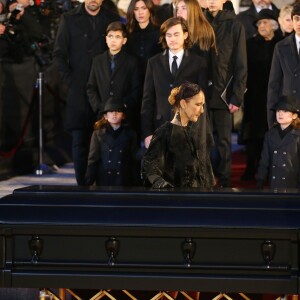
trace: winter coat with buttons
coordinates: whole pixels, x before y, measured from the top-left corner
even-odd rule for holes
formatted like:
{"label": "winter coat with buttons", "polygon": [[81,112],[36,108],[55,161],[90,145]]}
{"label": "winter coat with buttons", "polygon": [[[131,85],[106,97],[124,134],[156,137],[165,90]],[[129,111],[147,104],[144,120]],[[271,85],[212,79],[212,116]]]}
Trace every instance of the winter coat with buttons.
{"label": "winter coat with buttons", "polygon": [[86,185],[92,185],[95,181],[97,186],[128,186],[137,184],[137,170],[135,157],[137,150],[137,140],[135,131],[122,125],[121,127],[115,130],[108,124],[102,128],[94,131],[91,139],[87,170],[86,175]]}
{"label": "winter coat with buttons", "polygon": [[300,188],[300,129],[293,129],[289,132],[281,139],[277,125],[268,131],[265,136],[264,144],[259,165],[257,177],[257,181],[264,181],[269,173],[269,179],[270,189],[275,189]]}

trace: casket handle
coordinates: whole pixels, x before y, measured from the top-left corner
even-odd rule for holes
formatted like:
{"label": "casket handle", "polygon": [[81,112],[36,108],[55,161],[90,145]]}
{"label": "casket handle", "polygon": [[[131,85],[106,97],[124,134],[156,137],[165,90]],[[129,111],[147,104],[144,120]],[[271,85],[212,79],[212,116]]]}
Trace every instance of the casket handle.
{"label": "casket handle", "polygon": [[120,242],[114,237],[110,237],[105,243],[106,250],[108,255],[108,265],[110,266],[114,266],[115,264],[115,260],[118,254],[120,246]]}
{"label": "casket handle", "polygon": [[275,255],[276,245],[270,240],[265,240],[261,245],[261,249],[263,258],[268,267],[270,267],[271,261],[273,261]]}
{"label": "casket handle", "polygon": [[192,257],[193,259],[196,250],[196,246],[195,242],[193,242],[191,238],[186,238],[184,242],[182,244],[182,250],[184,258],[184,266],[186,267],[190,267],[192,262]]}
{"label": "casket handle", "polygon": [[29,247],[31,252],[32,258],[31,260],[32,264],[37,264],[42,253],[43,249],[43,241],[39,236],[35,235],[33,236],[32,236],[31,240],[28,241]]}

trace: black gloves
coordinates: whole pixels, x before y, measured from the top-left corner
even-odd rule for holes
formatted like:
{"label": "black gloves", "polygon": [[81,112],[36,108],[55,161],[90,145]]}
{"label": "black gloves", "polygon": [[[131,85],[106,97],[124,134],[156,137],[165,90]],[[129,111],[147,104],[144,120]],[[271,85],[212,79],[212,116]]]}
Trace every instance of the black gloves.
{"label": "black gloves", "polygon": [[155,179],[153,183],[152,188],[156,189],[173,188],[174,186],[170,183],[166,181],[161,177],[159,177]]}

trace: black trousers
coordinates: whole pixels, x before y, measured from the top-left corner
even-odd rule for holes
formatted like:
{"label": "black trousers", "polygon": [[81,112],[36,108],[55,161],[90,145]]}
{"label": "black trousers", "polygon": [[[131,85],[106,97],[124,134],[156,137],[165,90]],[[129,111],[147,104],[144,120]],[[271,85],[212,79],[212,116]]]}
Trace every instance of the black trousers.
{"label": "black trousers", "polygon": [[213,130],[215,142],[215,147],[213,148],[211,156],[213,168],[216,176],[219,178],[220,185],[227,186],[231,186],[231,167],[232,163],[231,146],[232,122],[232,114],[227,110],[209,109],[209,116],[212,130]]}
{"label": "black trousers", "polygon": [[74,164],[75,174],[76,180],[78,185],[81,186],[85,185],[85,174],[86,172],[88,159],[90,142],[92,131],[92,129],[76,129],[78,130],[73,130],[71,131],[72,137],[72,156]]}

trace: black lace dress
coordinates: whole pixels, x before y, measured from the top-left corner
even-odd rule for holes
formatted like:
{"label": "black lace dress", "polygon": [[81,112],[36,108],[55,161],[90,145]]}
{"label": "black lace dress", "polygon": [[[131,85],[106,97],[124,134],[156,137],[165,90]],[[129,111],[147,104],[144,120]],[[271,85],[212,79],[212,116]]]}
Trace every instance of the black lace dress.
{"label": "black lace dress", "polygon": [[211,143],[199,133],[199,123],[192,123],[185,127],[176,125],[169,122],[167,122],[157,129],[154,134],[149,147],[143,159],[143,177],[151,183],[160,177],[169,182],[175,187],[183,187],[212,188],[215,182],[209,156]]}

